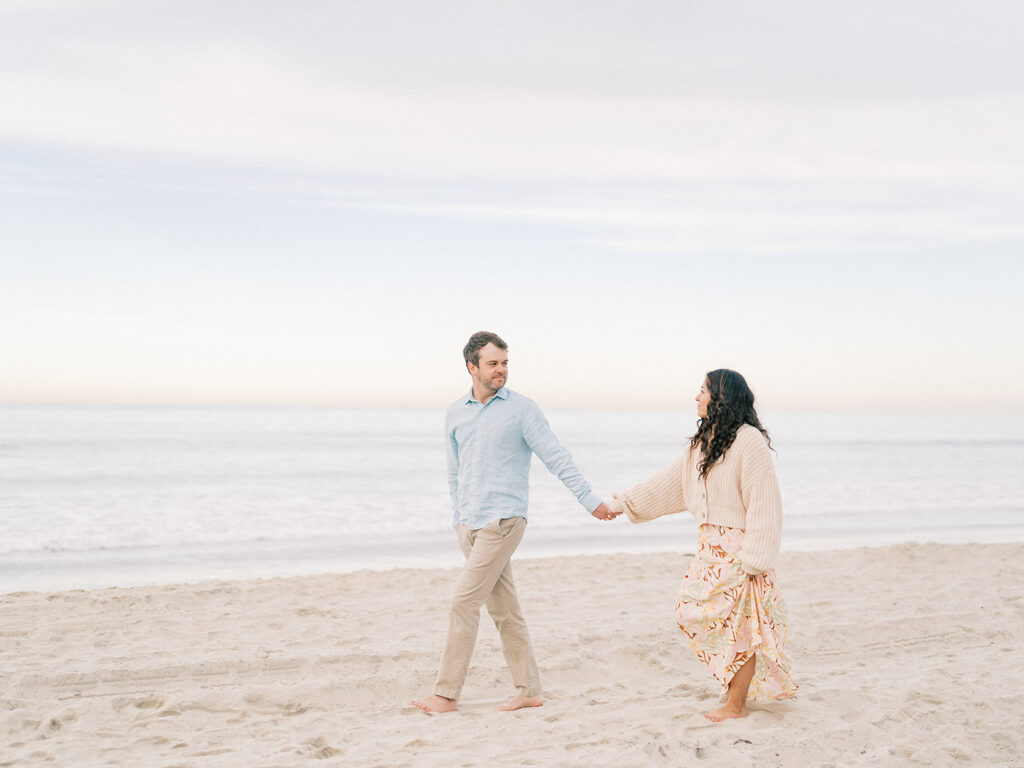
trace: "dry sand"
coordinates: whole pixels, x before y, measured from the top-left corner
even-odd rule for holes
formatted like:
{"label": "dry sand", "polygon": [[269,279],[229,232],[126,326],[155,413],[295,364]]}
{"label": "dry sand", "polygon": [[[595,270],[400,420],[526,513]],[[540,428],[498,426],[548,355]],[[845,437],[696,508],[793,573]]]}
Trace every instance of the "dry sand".
{"label": "dry sand", "polygon": [[268,580],[0,596],[0,765],[86,766],[479,766],[1024,766],[1024,652],[1024,544],[951,546],[913,545],[845,551],[783,554],[778,573],[790,607],[790,651],[801,692],[794,701],[753,707],[748,719],[712,725],[699,715],[717,701],[717,685],[691,655],[671,618],[675,590],[689,558],[684,554],[581,556],[519,561],[515,570],[546,686],[546,706],[509,714],[492,711],[513,693],[494,628],[485,616],[459,713],[430,717],[407,704],[431,690],[455,570],[402,570]]}

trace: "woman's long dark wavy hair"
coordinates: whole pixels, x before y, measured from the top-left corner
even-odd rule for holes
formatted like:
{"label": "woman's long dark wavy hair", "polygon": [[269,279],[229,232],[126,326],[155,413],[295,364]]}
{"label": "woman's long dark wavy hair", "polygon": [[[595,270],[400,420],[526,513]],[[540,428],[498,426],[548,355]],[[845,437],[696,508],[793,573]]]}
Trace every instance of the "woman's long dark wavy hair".
{"label": "woman's long dark wavy hair", "polygon": [[699,420],[697,431],[691,439],[691,448],[700,446],[702,457],[697,467],[701,477],[705,479],[710,469],[733,443],[740,427],[745,424],[752,425],[763,434],[771,448],[770,436],[760,422],[754,407],[754,396],[742,375],[729,369],[717,369],[706,374],[706,385],[710,394],[706,417]]}

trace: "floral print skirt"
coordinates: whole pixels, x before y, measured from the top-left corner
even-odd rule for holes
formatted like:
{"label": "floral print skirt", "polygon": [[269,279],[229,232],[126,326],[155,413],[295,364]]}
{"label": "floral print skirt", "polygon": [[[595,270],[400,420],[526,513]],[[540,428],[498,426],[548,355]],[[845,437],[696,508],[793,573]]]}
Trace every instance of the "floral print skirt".
{"label": "floral print skirt", "polygon": [[741,547],[744,530],[705,524],[699,527],[697,552],[682,582],[675,609],[677,623],[697,657],[720,683],[725,695],[733,675],[756,653],[756,668],[747,699],[751,701],[759,701],[791,698],[798,688],[790,676],[791,663],[784,651],[787,629],[786,607],[772,571],[751,579],[742,569],[736,554]]}

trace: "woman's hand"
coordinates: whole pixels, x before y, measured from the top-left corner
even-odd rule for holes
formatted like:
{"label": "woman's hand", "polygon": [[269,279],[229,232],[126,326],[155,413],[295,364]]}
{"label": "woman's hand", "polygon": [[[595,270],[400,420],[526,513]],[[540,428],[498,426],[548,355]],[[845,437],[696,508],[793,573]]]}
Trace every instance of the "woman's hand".
{"label": "woman's hand", "polygon": [[612,511],[607,505],[606,503],[602,502],[591,514],[596,518],[602,520],[612,520],[622,513]]}

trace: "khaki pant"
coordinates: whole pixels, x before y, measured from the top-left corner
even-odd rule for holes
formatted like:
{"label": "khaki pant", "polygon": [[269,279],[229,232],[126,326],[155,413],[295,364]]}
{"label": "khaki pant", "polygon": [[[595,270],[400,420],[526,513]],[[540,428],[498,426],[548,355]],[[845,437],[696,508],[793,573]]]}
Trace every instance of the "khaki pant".
{"label": "khaki pant", "polygon": [[457,527],[459,544],[467,560],[458,578],[451,604],[448,636],[442,656],[434,694],[458,700],[465,680],[477,635],[481,606],[485,604],[499,632],[505,658],[518,694],[525,696],[535,696],[541,693],[539,675],[528,631],[522,615],[514,585],[510,560],[525,532],[526,520],[520,516],[494,522],[474,532],[461,524]]}

